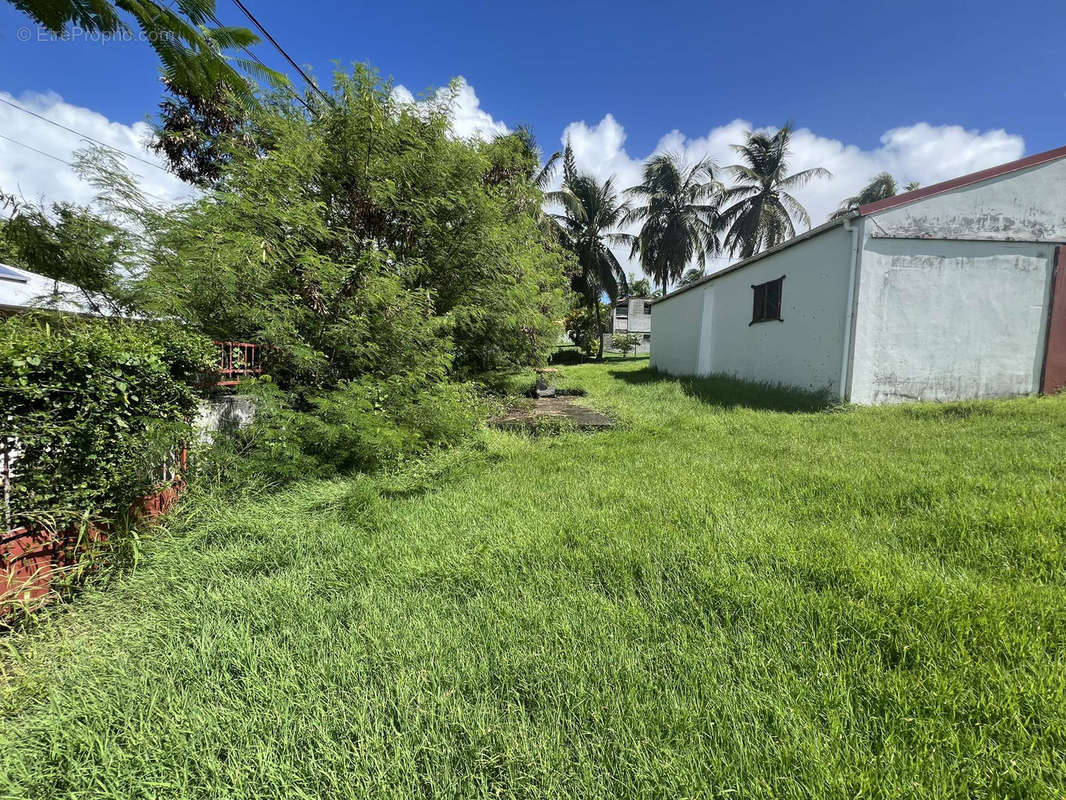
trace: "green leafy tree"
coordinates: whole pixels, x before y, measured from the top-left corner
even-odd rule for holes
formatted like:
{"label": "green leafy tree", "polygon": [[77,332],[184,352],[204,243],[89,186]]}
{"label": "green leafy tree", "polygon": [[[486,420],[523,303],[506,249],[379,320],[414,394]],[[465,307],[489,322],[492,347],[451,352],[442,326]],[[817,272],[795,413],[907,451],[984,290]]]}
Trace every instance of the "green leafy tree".
{"label": "green leafy tree", "polygon": [[43,206],[0,194],[0,201],[5,204],[11,216],[0,228],[0,249],[10,263],[55,280],[55,294],[60,295],[59,281],[77,286],[77,299],[95,311],[114,310],[130,305],[129,287],[124,285],[123,274],[129,274],[134,247],[133,236],[114,221],[106,218],[89,207],[68,203],[55,203],[48,210]]}
{"label": "green leafy tree", "polygon": [[749,131],[745,144],[733,146],[742,163],[727,167],[735,183],[724,191],[717,226],[720,231],[726,231],[722,245],[731,254],[747,258],[762,250],[774,247],[794,236],[796,223],[809,227],[810,219],[805,209],[791,193],[814,179],[832,177],[828,170],[817,167],[794,173],[789,172],[790,141],[792,133],[791,124],[787,124],[772,135]]}
{"label": "green leafy tree", "polygon": [[564,246],[575,255],[578,269],[572,273],[571,286],[596,315],[599,344],[596,357],[602,358],[602,337],[604,328],[600,299],[605,293],[612,302],[628,288],[625,272],[611,246],[631,246],[633,237],[616,231],[629,211],[628,205],[619,198],[612,179],[601,182],[591,175],[577,172],[573,165],[572,152],[568,145],[564,152],[564,179],[562,189],[549,195],[550,200],[561,204],[563,211],[553,215],[562,232]]}
{"label": "green leafy tree", "polygon": [[622,334],[613,334],[611,341],[612,348],[623,353],[623,358],[630,352],[636,349],[639,343],[639,336],[629,333]]}
{"label": "green leafy tree", "polygon": [[633,242],[631,256],[639,255],[644,272],[655,279],[664,295],[670,282],[680,279],[685,267],[694,260],[704,267],[707,254],[719,251],[719,240],[714,226],[721,186],[714,178],[714,164],[707,158],[687,167],[674,154],[660,154],[652,157],[644,165],[642,182],[626,191],[629,196],[643,203],[630,209],[625,218],[625,223],[640,223],[640,230]]}
{"label": "green leafy tree", "polygon": [[361,66],[351,75],[337,75],[332,101],[311,119],[278,97],[254,115],[260,150],[234,149],[217,185],[197,202],[168,214],[158,234],[147,288],[157,311],[192,321],[214,338],[251,340],[269,346],[275,372],[286,385],[328,388],[364,375],[419,377],[428,384],[446,377],[543,362],[558,336],[570,258],[539,230],[534,211],[540,204],[540,191],[524,177],[529,167],[519,147],[458,141],[449,135],[450,98],[414,106],[396,101],[389,85]]}
{"label": "green leafy tree", "polygon": [[639,297],[646,297],[650,296],[652,291],[650,283],[646,277],[642,277],[636,280],[631,273],[629,279],[629,283],[632,294]]}
{"label": "green leafy tree", "polygon": [[160,119],[149,147],[165,157],[172,172],[182,180],[200,187],[213,187],[221,180],[223,166],[230,160],[229,151],[236,147],[249,148],[253,143],[247,113],[224,84],[219,84],[210,95],[202,95],[164,79],[168,96],[160,103]]}
{"label": "green leafy tree", "polygon": [[608,311],[608,307],[598,301],[599,308],[591,308],[583,303],[574,307],[568,311],[564,319],[564,328],[571,342],[578,346],[586,355],[591,357],[597,353],[602,339],[598,322]]}
{"label": "green leafy tree", "polygon": [[276,83],[285,81],[284,76],[250,60],[224,56],[225,51],[250,46],[260,40],[246,28],[218,25],[214,16],[215,0],[176,0],[172,3],[158,3],[153,0],[8,0],[14,7],[25,13],[50,32],[61,36],[69,26],[76,26],[86,32],[108,35],[127,34],[131,31],[130,23],[146,38],[160,59],[163,74],[168,84],[205,97],[212,95],[221,83],[239,100],[247,102],[253,99],[252,85],[234,66],[252,75]]}

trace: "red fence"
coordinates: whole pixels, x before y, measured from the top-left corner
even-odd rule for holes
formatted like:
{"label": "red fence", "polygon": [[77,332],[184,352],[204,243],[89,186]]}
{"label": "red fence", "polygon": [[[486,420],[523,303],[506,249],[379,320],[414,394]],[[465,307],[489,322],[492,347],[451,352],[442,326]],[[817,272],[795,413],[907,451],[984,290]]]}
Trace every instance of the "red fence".
{"label": "red fence", "polygon": [[218,371],[219,378],[214,385],[219,386],[236,386],[243,378],[261,375],[262,371],[260,359],[261,354],[260,349],[257,345],[249,343],[226,341],[214,341],[220,352]]}

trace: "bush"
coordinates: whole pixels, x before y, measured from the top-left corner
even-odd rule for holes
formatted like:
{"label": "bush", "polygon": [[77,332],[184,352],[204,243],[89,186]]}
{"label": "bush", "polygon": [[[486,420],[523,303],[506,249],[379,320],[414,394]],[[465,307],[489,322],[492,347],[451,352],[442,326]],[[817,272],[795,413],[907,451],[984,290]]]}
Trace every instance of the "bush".
{"label": "bush", "polygon": [[613,334],[611,341],[611,345],[612,349],[622,352],[623,357],[631,351],[635,350],[638,345],[640,340],[635,334],[627,333],[621,334]]}
{"label": "bush", "polygon": [[91,320],[73,317],[13,317],[0,323],[0,390],[4,411],[0,435],[16,443],[19,452],[14,483],[4,524],[14,528],[42,514],[113,517],[149,489],[167,455],[190,430],[189,420],[195,409],[196,396],[192,385],[208,364],[212,349],[211,342],[168,324]]}
{"label": "bush", "polygon": [[218,437],[213,447],[199,457],[198,473],[222,483],[243,482],[259,477],[279,484],[306,478],[369,471],[395,466],[402,460],[434,448],[454,444],[470,436],[484,416],[484,405],[470,385],[446,382],[423,385],[398,377],[387,379],[367,377],[345,382],[334,391],[308,396],[287,394],[268,381],[247,381],[240,390],[257,397],[256,421],[249,427]]}

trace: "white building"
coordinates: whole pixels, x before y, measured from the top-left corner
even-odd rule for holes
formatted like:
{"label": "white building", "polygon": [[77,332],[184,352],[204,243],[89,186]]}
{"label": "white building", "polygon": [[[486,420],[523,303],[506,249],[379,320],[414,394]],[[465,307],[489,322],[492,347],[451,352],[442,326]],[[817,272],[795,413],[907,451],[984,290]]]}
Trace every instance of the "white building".
{"label": "white building", "polygon": [[79,287],[25,270],[0,263],[0,317],[18,314],[36,309],[95,316],[119,316],[118,312],[106,298],[83,290]]}
{"label": "white building", "polygon": [[844,399],[863,404],[917,400],[952,400],[1056,391],[1066,385],[1066,147],[860,207],[850,219],[830,222],[670,294],[652,304],[655,338],[652,344],[651,366],[674,375],[726,374],[745,379],[831,392]]}

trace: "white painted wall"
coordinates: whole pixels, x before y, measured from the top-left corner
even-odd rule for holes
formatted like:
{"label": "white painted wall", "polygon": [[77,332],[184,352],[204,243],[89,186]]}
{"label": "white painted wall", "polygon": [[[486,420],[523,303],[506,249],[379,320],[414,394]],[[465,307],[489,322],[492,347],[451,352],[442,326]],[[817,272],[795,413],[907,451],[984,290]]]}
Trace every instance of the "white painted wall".
{"label": "white painted wall", "polygon": [[[688,291],[653,305],[652,364],[673,374],[729,374],[740,378],[817,390],[838,388],[843,354],[845,319],[852,236],[840,225]],[[782,320],[752,324],[753,286],[783,276]]]}
{"label": "white painted wall", "polygon": [[921,400],[940,401],[1025,394],[1037,391],[1043,357],[1054,246],[993,241],[979,242],[865,237],[861,256],[849,399],[864,404]]}
{"label": "white painted wall", "polygon": [[651,344],[650,366],[673,375],[688,375],[697,374],[701,321],[703,309],[703,297],[710,284],[704,284],[652,305],[652,325],[654,332]]}
{"label": "white painted wall", "polygon": [[1066,158],[1064,158],[950,191],[871,215],[868,220],[880,235],[914,238],[999,240],[1004,241],[1066,241],[1066,205],[1063,188],[1066,184]]}

